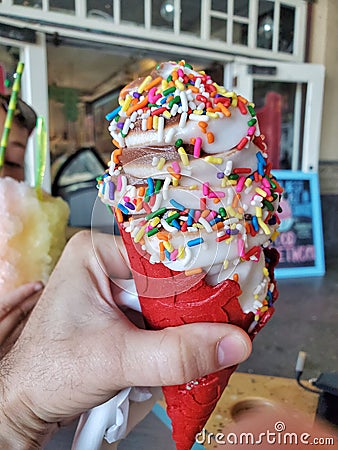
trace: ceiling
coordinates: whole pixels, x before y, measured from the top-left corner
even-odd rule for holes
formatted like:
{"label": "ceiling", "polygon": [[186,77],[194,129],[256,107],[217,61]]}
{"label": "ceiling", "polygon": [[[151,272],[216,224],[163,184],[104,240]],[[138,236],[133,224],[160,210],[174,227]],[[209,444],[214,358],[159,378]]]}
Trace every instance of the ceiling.
{"label": "ceiling", "polygon": [[[61,37],[56,34],[47,37],[48,84],[58,87],[77,89],[81,100],[85,102],[91,102],[110,92],[116,88],[126,84],[138,77],[147,75],[155,67],[156,63],[172,59],[172,56],[156,51],[149,51],[124,47],[78,40]],[[208,62],[202,60],[198,61],[190,61],[196,70],[204,69],[208,66]]]}
{"label": "ceiling", "polygon": [[148,72],[153,68],[156,63],[154,59],[128,54],[125,50],[114,53],[108,48],[95,49],[83,46],[57,45],[49,43],[47,47],[48,75],[48,84],[60,87],[64,87],[78,89],[82,101],[91,101],[109,92],[122,84],[126,84],[131,81],[136,77]]}

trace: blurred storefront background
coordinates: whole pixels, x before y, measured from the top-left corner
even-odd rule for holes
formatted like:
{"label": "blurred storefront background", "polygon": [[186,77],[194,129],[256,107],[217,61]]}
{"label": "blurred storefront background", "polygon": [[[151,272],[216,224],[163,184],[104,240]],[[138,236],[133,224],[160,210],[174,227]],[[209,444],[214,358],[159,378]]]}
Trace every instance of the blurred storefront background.
{"label": "blurred storefront background", "polygon": [[19,59],[25,62],[22,91],[25,99],[34,106],[38,113],[46,117],[49,128],[51,174],[45,183],[50,185],[59,168],[66,159],[80,148],[93,147],[105,161],[112,149],[104,117],[117,103],[117,94],[120,88],[138,75],[146,74],[158,62],[168,59],[185,59],[198,69],[207,69],[216,81],[254,100],[272,157],[274,168],[306,172],[316,172],[320,174],[326,258],[336,257],[338,244],[333,222],[325,219],[338,213],[338,157],[336,146],[335,104],[338,96],[338,77],[336,49],[338,3],[327,0],[310,1],[300,0],[75,0],[1,0],[0,5],[0,91],[10,92],[16,64]]}

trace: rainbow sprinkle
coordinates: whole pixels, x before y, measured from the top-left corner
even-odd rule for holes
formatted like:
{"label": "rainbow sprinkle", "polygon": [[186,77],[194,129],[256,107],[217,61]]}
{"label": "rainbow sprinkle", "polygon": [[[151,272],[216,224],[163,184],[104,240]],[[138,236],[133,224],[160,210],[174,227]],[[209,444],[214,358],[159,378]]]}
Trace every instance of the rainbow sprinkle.
{"label": "rainbow sprinkle", "polygon": [[[190,65],[181,60],[173,68],[167,78],[147,76],[139,86],[122,90],[119,100],[120,106],[106,116],[110,122],[109,129],[114,138],[113,142],[117,149],[113,151],[111,165],[104,175],[97,177],[98,195],[115,208],[115,213],[119,223],[124,223],[136,244],[148,243],[159,253],[154,262],[181,262],[186,268],[194,252],[207,247],[207,240],[213,237],[219,246],[229,246],[234,241],[236,251],[235,258],[236,264],[242,261],[258,262],[263,248],[259,244],[248,248],[248,239],[260,234],[271,240],[277,236],[276,225],[279,221],[276,209],[282,189],[271,173],[271,165],[267,159],[267,147],[263,137],[260,133],[254,105],[235,93],[226,91],[203,72],[193,72]],[[160,172],[160,178],[150,177],[143,180],[144,186],[129,185],[121,163],[126,136],[134,129],[144,131],[153,130],[159,146],[170,145],[177,153],[177,160],[172,161],[169,156],[152,156],[151,166]],[[248,125],[245,134],[233,148],[236,153],[245,152],[252,142],[256,147],[256,167],[238,166],[235,159],[226,161],[218,155],[204,154],[203,145],[214,145],[215,137],[210,130],[211,120],[230,119],[236,107]],[[197,192],[198,204],[192,208],[180,199],[180,194],[173,187],[179,186],[185,176],[190,174],[194,161],[200,158],[216,167],[215,177],[205,182],[198,181],[188,188]],[[262,283],[253,294],[255,321],[259,321],[272,303],[273,284],[269,282],[269,274],[265,266],[262,276]],[[166,121],[173,121],[182,130],[190,120],[194,123],[195,134],[188,143],[178,138],[173,145],[174,130],[169,126],[165,133]],[[203,268],[185,270],[186,275],[200,273]],[[184,235],[184,244],[177,245],[177,232]],[[228,268],[229,262],[226,258],[223,263],[224,271]],[[135,213],[143,214],[143,219],[135,219]],[[239,281],[239,273],[234,273],[233,280]]]}

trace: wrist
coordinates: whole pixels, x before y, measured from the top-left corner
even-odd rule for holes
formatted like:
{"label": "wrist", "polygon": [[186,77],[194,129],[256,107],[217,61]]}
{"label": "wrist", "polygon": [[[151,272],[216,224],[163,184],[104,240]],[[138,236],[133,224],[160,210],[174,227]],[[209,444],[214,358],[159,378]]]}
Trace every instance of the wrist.
{"label": "wrist", "polygon": [[23,397],[19,392],[18,385],[13,383],[6,383],[6,378],[1,377],[0,386],[0,448],[6,448],[6,450],[30,450],[41,449],[57,426],[57,424],[49,424],[36,416],[27,404]]}

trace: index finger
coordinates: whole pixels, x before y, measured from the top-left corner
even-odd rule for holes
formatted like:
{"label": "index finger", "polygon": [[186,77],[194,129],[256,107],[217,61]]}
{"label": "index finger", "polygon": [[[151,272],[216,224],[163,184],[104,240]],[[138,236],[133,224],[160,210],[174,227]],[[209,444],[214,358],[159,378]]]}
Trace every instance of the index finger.
{"label": "index finger", "polygon": [[11,311],[23,302],[28,298],[43,288],[43,284],[40,281],[27,283],[16,288],[8,293],[0,299],[0,320],[7,316]]}
{"label": "index finger", "polygon": [[4,318],[0,320],[0,348],[4,343],[5,341],[10,335],[20,324],[22,322],[26,319],[28,315],[38,301],[38,296],[30,296],[17,306],[12,308],[12,309]]}

